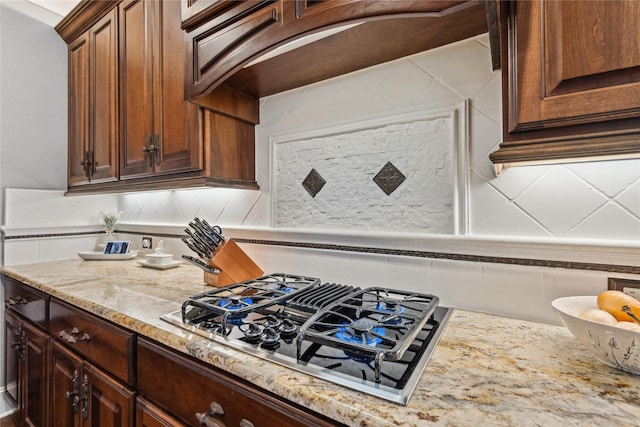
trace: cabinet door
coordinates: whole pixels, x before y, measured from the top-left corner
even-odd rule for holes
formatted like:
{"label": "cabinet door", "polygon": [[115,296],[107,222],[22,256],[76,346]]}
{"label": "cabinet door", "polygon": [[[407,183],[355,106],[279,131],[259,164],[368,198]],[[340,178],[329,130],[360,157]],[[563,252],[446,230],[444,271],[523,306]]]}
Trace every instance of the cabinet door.
{"label": "cabinet door", "polygon": [[24,393],[23,408],[27,425],[34,426],[41,426],[45,427],[49,425],[48,414],[48,355],[49,335],[27,322],[25,322],[24,327],[26,334],[24,366]]}
{"label": "cabinet door", "polygon": [[159,16],[160,24],[158,31],[161,37],[157,66],[160,70],[160,83],[158,87],[159,93],[157,97],[161,103],[159,112],[157,109],[156,132],[160,146],[160,163],[156,164],[155,173],[159,174],[202,169],[202,160],[201,123],[197,105],[185,101],[184,87],[186,51],[185,34],[180,26],[181,2],[177,1],[157,3],[156,10]]}
{"label": "cabinet door", "polygon": [[119,10],[120,18],[119,22],[120,30],[120,61],[121,95],[120,123],[121,127],[120,138],[120,172],[121,178],[131,178],[149,175],[152,171],[152,166],[148,162],[143,149],[151,144],[154,133],[154,109],[158,105],[154,88],[157,78],[154,74],[153,61],[155,47],[153,36],[154,20],[153,1],[129,0],[120,4]]}
{"label": "cabinet door", "polygon": [[30,323],[21,319],[9,310],[5,313],[6,359],[5,366],[7,394],[19,405],[19,418],[28,426],[48,426],[48,351],[49,335]]}
{"label": "cabinet door", "polygon": [[19,380],[20,372],[20,363],[24,357],[24,344],[25,336],[21,320],[9,310],[5,310],[5,317],[5,385],[7,393],[15,405],[20,406],[22,402],[20,395],[22,390],[22,386]]}
{"label": "cabinet door", "polygon": [[184,100],[184,59],[186,55],[185,36],[180,26],[181,5],[178,1],[160,2],[153,0],[136,0],[123,3],[120,8],[122,97],[121,108],[121,178],[125,179],[160,174],[202,170],[202,145],[198,138],[200,123],[197,107]]}
{"label": "cabinet door", "polygon": [[117,9],[114,9],[103,18],[89,30],[89,40],[91,64],[90,70],[91,74],[90,103],[91,108],[90,127],[94,166],[91,182],[100,182],[113,181],[117,180],[118,156],[118,95],[118,40]]}
{"label": "cabinet door", "polygon": [[115,181],[117,177],[118,136],[117,125],[118,116],[117,111],[118,72],[117,67],[117,13],[114,9],[69,45],[69,143],[68,166],[68,183],[69,187],[95,182]]}
{"label": "cabinet door", "polygon": [[134,426],[135,404],[135,392],[92,365],[85,362],[84,369],[83,381],[81,386],[84,404],[83,409],[86,413],[85,426],[97,427],[130,426]]}
{"label": "cabinet door", "polygon": [[135,392],[92,365],[84,361],[55,340],[52,340],[51,349],[51,425],[58,427],[73,427],[90,426],[94,427],[133,426],[135,405]]}
{"label": "cabinet door", "polygon": [[604,0],[561,2],[536,0],[519,2],[501,2],[503,121],[503,140],[498,151],[489,156],[494,163],[548,160],[564,160],[583,157],[624,156],[640,152],[640,51],[637,47],[640,36],[640,2],[633,0],[608,1]]}
{"label": "cabinet door", "polygon": [[640,105],[640,50],[636,48],[640,35],[640,28],[637,24],[640,17],[640,3],[634,0],[622,0],[613,2],[605,0],[595,0],[584,2],[550,2],[538,1],[515,4],[515,54],[519,60],[516,64],[516,112],[510,125],[512,129],[532,127],[552,127],[583,122],[587,120],[592,122],[637,116]]}
{"label": "cabinet door", "polygon": [[84,33],[69,45],[68,51],[69,59],[68,78],[69,82],[68,133],[68,187],[89,183],[89,166],[87,162],[91,160],[89,156],[89,34]]}
{"label": "cabinet door", "polygon": [[51,406],[51,425],[58,427],[80,427],[82,418],[81,413],[82,408],[81,401],[82,365],[82,360],[76,356],[59,343],[52,339],[50,355],[51,369],[51,394],[50,398]]}

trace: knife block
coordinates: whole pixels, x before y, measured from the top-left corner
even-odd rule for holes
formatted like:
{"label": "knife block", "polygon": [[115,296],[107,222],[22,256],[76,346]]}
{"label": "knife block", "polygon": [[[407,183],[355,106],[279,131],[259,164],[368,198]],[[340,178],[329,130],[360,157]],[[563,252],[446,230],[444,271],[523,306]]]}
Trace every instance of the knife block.
{"label": "knife block", "polygon": [[220,274],[204,273],[204,282],[209,285],[217,287],[222,287],[233,284],[260,277],[264,274],[263,270],[239,247],[235,241],[231,239],[227,239],[217,249],[208,263],[212,267],[220,270]]}

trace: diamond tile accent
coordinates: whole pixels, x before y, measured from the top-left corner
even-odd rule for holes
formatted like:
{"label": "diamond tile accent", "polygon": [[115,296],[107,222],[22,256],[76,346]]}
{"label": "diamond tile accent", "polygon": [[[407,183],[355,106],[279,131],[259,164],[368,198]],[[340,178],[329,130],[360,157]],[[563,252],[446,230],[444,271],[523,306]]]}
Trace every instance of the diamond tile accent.
{"label": "diamond tile accent", "polygon": [[312,169],[302,183],[302,185],[305,189],[311,196],[313,199],[318,194],[326,183],[326,182],[316,170]]}
{"label": "diamond tile accent", "polygon": [[388,195],[394,192],[400,184],[405,181],[406,178],[404,174],[394,166],[391,162],[387,162],[373,179],[374,182]]}

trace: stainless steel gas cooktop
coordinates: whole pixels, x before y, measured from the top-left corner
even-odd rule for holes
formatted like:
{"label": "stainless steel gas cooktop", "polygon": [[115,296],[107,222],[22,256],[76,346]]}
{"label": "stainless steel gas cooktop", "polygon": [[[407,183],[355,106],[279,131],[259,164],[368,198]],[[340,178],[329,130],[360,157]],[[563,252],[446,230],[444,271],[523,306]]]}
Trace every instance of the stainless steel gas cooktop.
{"label": "stainless steel gas cooktop", "polygon": [[225,345],[341,385],[405,405],[408,401],[438,341],[450,314],[450,309],[438,306],[439,301],[436,296],[380,287],[362,289],[334,283],[321,284],[320,279],[288,274],[276,273],[192,296],[184,302],[181,310],[161,316],[163,320]]}

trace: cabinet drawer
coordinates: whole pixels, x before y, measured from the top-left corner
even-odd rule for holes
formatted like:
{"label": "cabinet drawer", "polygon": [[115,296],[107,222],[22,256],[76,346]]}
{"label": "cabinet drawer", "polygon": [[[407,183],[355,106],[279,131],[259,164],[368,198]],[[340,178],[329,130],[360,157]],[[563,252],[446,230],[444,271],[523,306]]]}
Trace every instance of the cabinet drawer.
{"label": "cabinet drawer", "polygon": [[86,312],[80,310],[62,302],[52,299],[50,306],[50,330],[52,335],[60,340],[77,353],[106,371],[123,381],[131,385],[135,385],[135,373],[133,367],[134,334]]}
{"label": "cabinet drawer", "polygon": [[21,314],[29,320],[46,330],[48,329],[49,317],[48,306],[49,297],[48,295],[11,278],[3,275],[2,280],[5,291],[5,303],[8,308]]}
{"label": "cabinet drawer", "polygon": [[336,424],[317,415],[305,411],[240,381],[201,362],[195,361],[147,340],[140,338],[137,345],[138,389],[141,395],[156,403],[185,423],[192,425],[197,421],[196,413],[211,413],[210,418],[219,421],[227,426],[252,425],[264,427],[275,426],[331,426]]}

